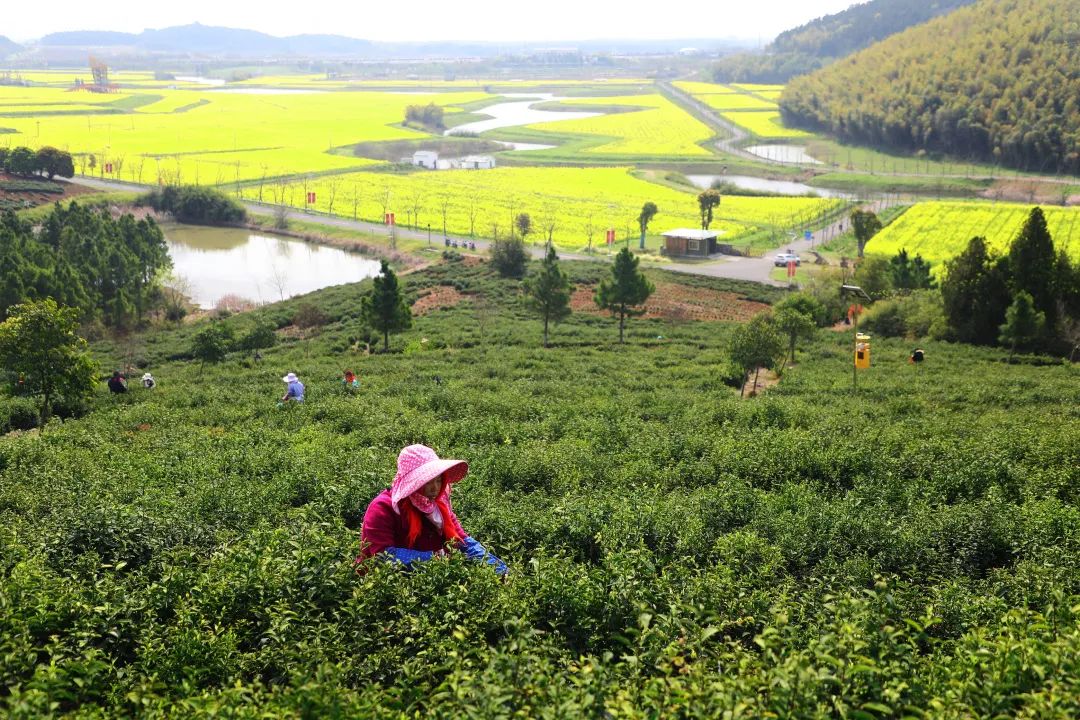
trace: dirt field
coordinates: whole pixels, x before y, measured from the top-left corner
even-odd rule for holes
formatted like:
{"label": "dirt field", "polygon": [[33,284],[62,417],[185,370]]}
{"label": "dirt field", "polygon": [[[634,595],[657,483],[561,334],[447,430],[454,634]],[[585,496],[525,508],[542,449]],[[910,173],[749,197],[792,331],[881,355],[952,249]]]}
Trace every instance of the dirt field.
{"label": "dirt field", "polygon": [[[668,283],[657,283],[656,290],[645,304],[645,317],[689,321],[727,321],[742,322],[767,309],[767,304],[746,300],[734,293],[723,292]],[[571,304],[574,312],[601,313],[594,301],[595,286],[579,286],[572,295]]]}
{"label": "dirt field", "polygon": [[454,306],[461,302],[466,297],[453,287],[445,286],[438,286],[428,289],[412,306],[412,313],[416,316],[421,316],[436,310]]}

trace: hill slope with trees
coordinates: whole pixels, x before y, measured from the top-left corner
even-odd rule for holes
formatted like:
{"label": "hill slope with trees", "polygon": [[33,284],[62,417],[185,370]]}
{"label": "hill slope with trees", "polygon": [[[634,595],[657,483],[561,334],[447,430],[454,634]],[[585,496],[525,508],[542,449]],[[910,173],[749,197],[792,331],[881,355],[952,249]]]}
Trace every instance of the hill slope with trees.
{"label": "hill slope with trees", "polygon": [[851,6],[842,12],[821,17],[782,33],[766,47],[764,54],[739,54],[723,60],[715,69],[715,78],[721,82],[787,82],[790,78],[816,70],[892,35],[969,4],[975,0],[939,0],[932,2],[921,0],[873,0]]}
{"label": "hill slope with trees", "polygon": [[793,80],[779,102],[785,124],[833,133],[842,139],[905,151],[940,152],[1032,171],[1080,173],[1080,5],[1074,0],[986,0],[890,38],[815,74]]}

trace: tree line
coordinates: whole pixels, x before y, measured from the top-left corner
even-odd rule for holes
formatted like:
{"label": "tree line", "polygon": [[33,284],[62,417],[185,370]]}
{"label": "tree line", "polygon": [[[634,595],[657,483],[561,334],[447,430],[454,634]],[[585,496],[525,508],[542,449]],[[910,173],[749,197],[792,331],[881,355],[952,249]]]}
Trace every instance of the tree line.
{"label": "tree line", "polygon": [[57,176],[68,178],[73,177],[75,172],[73,159],[71,153],[48,146],[43,147],[36,151],[29,148],[20,146],[13,148],[0,148],[0,170],[15,175],[29,176],[36,174],[44,175],[50,180]]}
{"label": "tree line", "polygon": [[[1062,248],[1056,248],[1041,208],[1032,208],[1025,223],[1004,253],[992,253],[984,237],[972,237],[964,251],[945,263],[939,287],[927,262],[903,250],[891,259],[873,255],[860,261],[852,279],[875,301],[866,314],[864,325],[868,331],[887,336],[931,337],[974,344],[1006,346],[1010,351],[1027,350],[1074,356],[1080,348],[1080,270]],[[863,224],[870,237],[882,226],[874,219]],[[860,248],[867,241],[859,237]]]}
{"label": "tree line", "polygon": [[6,317],[10,307],[21,303],[52,297],[61,305],[77,308],[84,323],[100,323],[109,328],[129,328],[139,324],[160,298],[160,277],[172,266],[162,231],[152,219],[136,220],[130,213],[114,219],[106,210],[97,210],[72,202],[66,206],[57,204],[37,227],[9,211],[0,216],[0,317]]}
{"label": "tree line", "polygon": [[814,74],[792,80],[781,97],[780,108],[785,124],[828,132],[843,139],[906,152],[944,153],[1031,171],[1080,173],[1080,45],[1076,40],[1075,26],[1061,21],[1076,14],[1075,0],[1017,0],[1005,3],[979,3],[904,32]]}

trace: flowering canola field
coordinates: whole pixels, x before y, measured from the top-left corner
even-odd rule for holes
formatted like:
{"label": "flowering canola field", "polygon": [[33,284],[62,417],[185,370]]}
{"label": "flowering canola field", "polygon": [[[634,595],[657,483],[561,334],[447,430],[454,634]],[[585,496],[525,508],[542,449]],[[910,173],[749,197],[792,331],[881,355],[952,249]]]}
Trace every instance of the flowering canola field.
{"label": "flowering canola field", "polygon": [[[0,135],[0,147],[52,145],[79,155],[94,154],[99,173],[111,162],[114,171],[107,178],[143,183],[182,182],[218,183],[251,180],[266,176],[323,171],[371,165],[371,160],[327,153],[329,148],[359,142],[427,137],[425,133],[399,127],[407,104],[432,102],[447,107],[491,97],[484,92],[456,92],[407,95],[384,92],[348,92],[289,94],[236,94],[218,91],[157,90],[145,99],[153,101],[124,114],[101,114],[100,109],[133,98],[130,94],[101,95],[67,92],[59,88],[0,87],[0,115],[32,102],[41,114],[0,116],[0,125],[15,131]],[[86,109],[88,114],[47,114],[46,109],[61,111],[64,101]],[[76,158],[77,171],[86,172]]]}
{"label": "flowering canola field", "polygon": [[[499,236],[506,236],[513,216],[524,211],[531,216],[535,241],[546,236],[546,226],[554,221],[553,241],[562,248],[574,250],[589,246],[588,229],[592,225],[594,246],[602,243],[607,227],[615,228],[619,241],[624,241],[628,231],[635,243],[638,234],[636,218],[645,201],[655,202],[661,211],[650,227],[649,247],[657,247],[662,230],[700,226],[695,193],[683,192],[635,178],[627,168],[504,167],[486,171],[454,170],[405,174],[362,172],[323,177],[285,187],[269,186],[263,188],[264,200],[303,206],[307,191],[316,192],[315,209],[346,217],[381,222],[385,211],[394,211],[399,226],[431,227],[435,238],[442,234],[444,202],[446,207],[446,227],[449,234],[492,238],[497,224]],[[736,242],[764,229],[791,227],[838,206],[839,201],[819,198],[725,196],[711,228],[722,232],[721,242]],[[250,187],[244,189],[244,196],[252,200]]]}
{"label": "flowering canola field", "polygon": [[586,150],[585,154],[600,154],[678,157],[703,157],[713,154],[699,144],[709,140],[714,134],[711,129],[659,94],[592,98],[576,98],[571,101],[575,105],[623,105],[643,108],[634,111],[581,119],[562,120],[529,125],[530,129],[560,133],[590,135],[611,140]]}
{"label": "flowering canola field", "polygon": [[[999,253],[1007,252],[1010,243],[1020,230],[1033,206],[1020,204],[942,201],[919,203],[911,208],[871,239],[866,248],[867,252],[891,256],[903,249],[938,264],[957,255],[965,249],[970,239],[976,236],[984,236],[990,249]],[[1080,208],[1044,207],[1043,211],[1056,249],[1065,251],[1074,261],[1080,261]]]}

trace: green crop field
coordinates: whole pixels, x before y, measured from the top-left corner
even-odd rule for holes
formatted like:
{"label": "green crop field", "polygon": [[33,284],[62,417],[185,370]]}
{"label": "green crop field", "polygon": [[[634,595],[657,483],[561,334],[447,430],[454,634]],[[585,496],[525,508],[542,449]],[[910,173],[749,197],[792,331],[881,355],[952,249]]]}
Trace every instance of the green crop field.
{"label": "green crop field", "polygon": [[[744,401],[722,380],[728,324],[633,318],[623,347],[609,318],[579,311],[554,329],[552,350],[540,349],[540,323],[527,315],[519,284],[459,261],[402,277],[409,298],[454,289],[461,302],[419,316],[389,354],[363,355],[358,310],[365,285],[337,287],[255,312],[284,329],[305,302],[320,308],[329,320],[303,340],[289,333],[256,364],[239,352],[218,366],[183,360],[200,323],[94,345],[103,371],[129,358],[154,371],[159,387],[112,399],[102,385],[84,417],[0,438],[0,714],[10,718],[213,717],[360,717],[895,718],[1074,717],[1080,715],[1080,376],[1075,366],[1008,364],[1005,352],[930,341],[921,367],[908,365],[909,342],[874,340],[872,368],[861,375],[859,395],[850,393],[850,334],[822,331],[799,348],[799,364],[762,397]],[[508,583],[456,554],[407,572],[379,563],[358,576],[353,567],[364,508],[392,480],[397,450],[416,441],[471,464],[452,500],[465,528],[510,564]],[[704,295],[776,300],[779,290],[654,274],[653,280]],[[279,412],[273,404],[290,369],[308,384],[307,404]],[[607,268],[583,263],[567,268],[578,287],[590,288]],[[337,380],[345,366],[360,371],[360,394],[342,395]],[[222,322],[245,333],[254,318],[236,314]],[[17,412],[26,399],[3,399],[5,413]]]}
{"label": "green crop field", "polygon": [[[925,202],[916,204],[884,229],[869,242],[866,248],[867,252],[892,256],[904,248],[913,255],[917,253],[938,265],[963,251],[972,237],[981,236],[986,239],[988,247],[997,252],[1005,252],[1028,216],[1031,206],[1005,203],[947,202]],[[1063,250],[1075,261],[1080,261],[1080,208],[1043,207],[1043,211],[1056,248]]]}
{"label": "green crop field", "polygon": [[701,146],[714,135],[711,129],[662,96],[654,94],[593,98],[575,98],[573,105],[621,105],[645,108],[640,110],[591,118],[556,121],[530,125],[530,129],[563,134],[582,134],[611,140],[586,149],[586,154],[606,154],[672,158],[709,156],[713,153]]}
{"label": "green crop field", "polygon": [[[284,186],[269,183],[262,188],[263,200],[302,206],[308,190],[316,192],[315,209],[353,218],[355,192],[357,218],[381,222],[385,211],[395,211],[397,223],[425,228],[430,224],[437,239],[442,234],[444,202],[448,233],[491,238],[496,222],[501,236],[507,235],[512,218],[523,211],[529,213],[534,225],[534,240],[546,239],[546,226],[554,221],[553,241],[561,247],[576,251],[588,245],[588,226],[592,224],[594,246],[602,243],[605,229],[615,227],[620,242],[626,238],[628,226],[635,243],[638,233],[636,219],[645,201],[655,202],[661,211],[650,227],[649,247],[656,248],[662,230],[700,226],[695,193],[684,192],[633,177],[628,168],[537,168],[516,167],[487,170],[422,171],[409,174],[363,172],[313,179],[306,186],[300,183]],[[722,233],[721,241],[741,244],[757,232],[793,228],[842,205],[841,201],[815,198],[725,196],[711,228]],[[777,242],[770,234],[755,241],[754,247],[772,248]],[[259,187],[244,187],[244,197],[251,199]]]}

